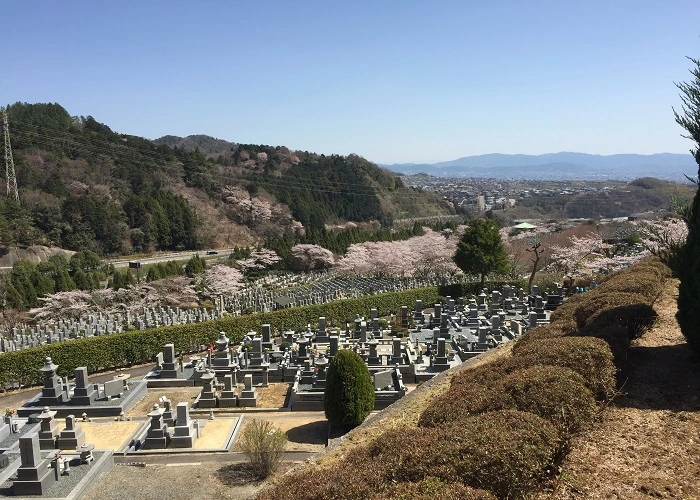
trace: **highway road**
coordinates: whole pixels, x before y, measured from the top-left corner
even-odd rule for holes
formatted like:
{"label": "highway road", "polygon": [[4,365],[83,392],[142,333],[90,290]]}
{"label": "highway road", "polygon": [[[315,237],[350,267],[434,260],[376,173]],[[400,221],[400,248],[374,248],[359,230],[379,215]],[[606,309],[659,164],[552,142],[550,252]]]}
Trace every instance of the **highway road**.
{"label": "highway road", "polygon": [[114,265],[115,268],[127,268],[130,262],[139,262],[143,265],[162,263],[174,260],[187,260],[196,255],[205,258],[227,257],[234,249],[230,248],[228,249],[205,250],[173,252],[148,256],[134,256],[127,258],[121,257],[114,259],[104,259],[105,263]]}

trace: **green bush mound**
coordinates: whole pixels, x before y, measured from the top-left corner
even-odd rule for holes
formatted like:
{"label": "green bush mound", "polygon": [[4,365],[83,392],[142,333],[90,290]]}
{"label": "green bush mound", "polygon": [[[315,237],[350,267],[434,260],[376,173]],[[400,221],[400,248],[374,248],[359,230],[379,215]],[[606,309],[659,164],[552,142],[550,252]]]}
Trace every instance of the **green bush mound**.
{"label": "green bush mound", "polygon": [[360,425],[374,408],[375,392],[370,373],[362,358],[356,353],[349,349],[342,349],[337,352],[328,365],[325,388],[324,403],[325,416],[331,424],[340,425]]}
{"label": "green bush mound", "polygon": [[[612,352],[607,343],[602,339],[591,337],[552,337],[537,338],[521,345],[530,333],[534,333],[541,328],[537,328],[527,334],[513,346],[513,356],[522,357],[533,365],[548,365],[559,366],[571,369],[583,377],[587,388],[600,399],[607,399],[614,394],[616,387],[616,369]],[[554,324],[549,327],[557,326]]]}
{"label": "green bush mound", "polygon": [[547,325],[539,326],[528,331],[519,338],[514,344],[511,353],[516,354],[522,349],[534,342],[539,345],[544,339],[554,339],[573,334],[577,331],[576,323],[572,320],[562,320],[555,323],[551,323]]}
{"label": "green bush mound", "polygon": [[[379,436],[367,451],[367,459],[374,463],[376,473],[384,475],[384,482],[417,482],[431,476],[447,481],[459,480],[466,485],[487,490],[501,498],[521,497],[537,485],[545,471],[552,466],[559,455],[562,443],[559,433],[553,425],[534,414],[512,410],[505,410],[480,414],[455,423],[434,428],[412,429],[408,433],[398,429]],[[355,465],[350,463],[349,470]]]}
{"label": "green bush mound", "polygon": [[593,394],[585,387],[585,381],[582,376],[570,369],[558,366],[539,365],[519,371],[514,372],[502,381],[503,390],[508,396],[508,404],[517,409],[535,414],[549,421],[557,427],[564,435],[580,431],[583,427],[594,419],[597,409]]}
{"label": "green bush mound", "polygon": [[421,481],[413,483],[407,482],[397,484],[391,489],[385,493],[369,497],[372,500],[434,500],[438,499],[443,500],[496,500],[496,496],[486,490],[473,488],[458,482],[447,482],[434,477],[429,477]]}
{"label": "green bush mound", "polygon": [[507,407],[508,400],[499,383],[492,385],[485,385],[473,383],[464,383],[451,386],[446,392],[439,396],[421,413],[418,423],[419,427],[434,427],[445,423],[462,419],[469,415]]}
{"label": "green bush mound", "polygon": [[622,306],[626,306],[634,304],[644,304],[648,305],[653,302],[643,295],[623,292],[597,292],[591,293],[580,303],[573,313],[573,317],[578,327],[583,328],[588,323],[594,320],[598,315],[604,311]]}
{"label": "green bush mound", "polygon": [[486,363],[473,367],[461,370],[452,377],[451,384],[453,386],[465,384],[492,385],[497,383],[507,375],[515,371],[530,366],[523,359],[510,356],[503,356]]}

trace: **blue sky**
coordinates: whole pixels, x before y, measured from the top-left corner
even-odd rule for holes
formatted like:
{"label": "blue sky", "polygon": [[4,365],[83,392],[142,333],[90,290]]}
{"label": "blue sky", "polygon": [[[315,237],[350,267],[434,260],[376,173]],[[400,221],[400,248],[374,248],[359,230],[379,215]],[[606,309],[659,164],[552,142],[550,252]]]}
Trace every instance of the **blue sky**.
{"label": "blue sky", "polygon": [[119,132],[155,138],[165,135],[207,134],[236,142],[272,144],[322,153],[357,154],[380,163],[445,161],[473,154],[575,151],[602,154],[625,153],[687,152],[691,145],[674,122],[671,107],[680,105],[674,82],[689,80],[687,55],[700,58],[699,4],[696,0],[638,1],[430,1],[235,1],[3,2],[0,42],[4,52],[0,102],[59,102],[73,115],[90,115]]}

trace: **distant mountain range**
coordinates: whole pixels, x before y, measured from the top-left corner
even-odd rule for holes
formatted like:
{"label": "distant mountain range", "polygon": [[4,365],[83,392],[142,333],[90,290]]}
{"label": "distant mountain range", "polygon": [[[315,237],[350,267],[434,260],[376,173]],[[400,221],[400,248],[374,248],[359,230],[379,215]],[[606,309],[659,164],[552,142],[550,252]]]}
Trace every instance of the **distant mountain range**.
{"label": "distant mountain range", "polygon": [[504,179],[564,180],[629,180],[642,177],[652,177],[677,181],[686,181],[685,175],[695,178],[698,171],[698,166],[690,154],[661,153],[650,155],[627,154],[603,155],[569,152],[559,152],[540,155],[506,154],[491,154],[463,157],[455,160],[430,164],[417,164],[413,163],[384,165],[380,165],[396,173],[407,174],[423,173],[440,177],[482,177]]}

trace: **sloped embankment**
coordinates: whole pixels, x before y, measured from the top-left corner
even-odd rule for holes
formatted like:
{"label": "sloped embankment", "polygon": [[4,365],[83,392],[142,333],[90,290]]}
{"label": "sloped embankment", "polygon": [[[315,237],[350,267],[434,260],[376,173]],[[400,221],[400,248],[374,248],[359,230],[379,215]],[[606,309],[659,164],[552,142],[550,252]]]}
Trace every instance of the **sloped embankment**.
{"label": "sloped embankment", "polygon": [[602,423],[589,432],[575,437],[572,443],[572,450],[561,465],[561,473],[553,492],[539,498],[573,499],[578,498],[678,498],[691,499],[700,498],[700,361],[688,346],[675,320],[678,280],[669,280],[653,308],[660,317],[655,325],[632,343],[628,351],[626,376],[620,394],[602,414]]}
{"label": "sloped embankment", "polygon": [[595,417],[608,405],[615,388],[616,370],[623,374],[629,371],[627,351],[631,341],[640,337],[656,320],[657,313],[652,306],[664,287],[670,271],[658,262],[649,261],[608,278],[596,291],[577,296],[555,313],[552,325],[531,330],[510,349],[501,349],[481,360],[480,366],[466,366],[437,378],[418,389],[404,401],[369,421],[348,435],[344,442],[320,458],[312,469],[305,468],[282,477],[276,486],[261,493],[258,498],[393,498],[408,494],[413,498],[516,498],[531,494],[557,482],[555,472],[572,443],[596,430]]}

